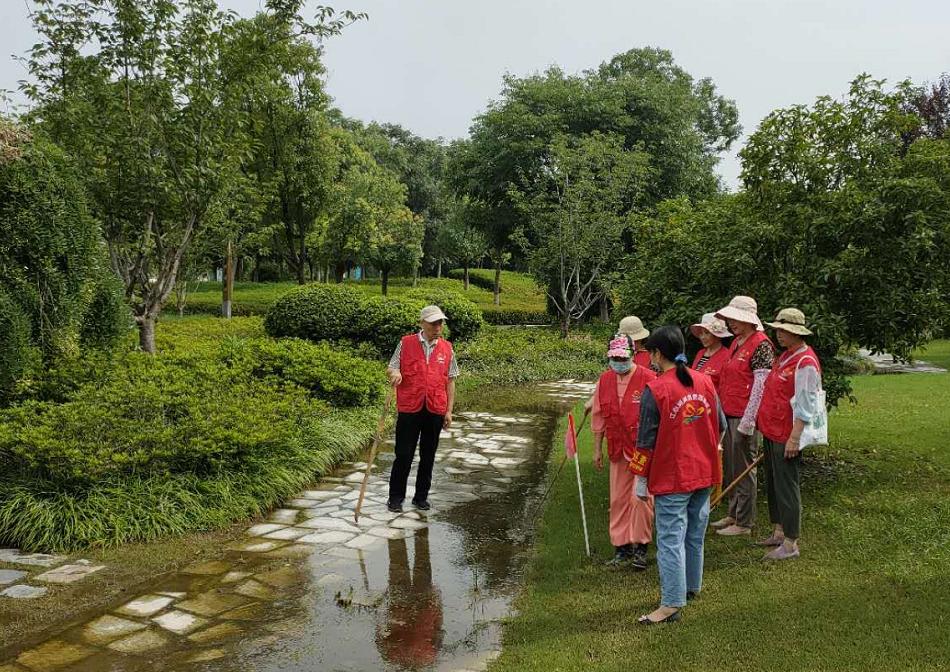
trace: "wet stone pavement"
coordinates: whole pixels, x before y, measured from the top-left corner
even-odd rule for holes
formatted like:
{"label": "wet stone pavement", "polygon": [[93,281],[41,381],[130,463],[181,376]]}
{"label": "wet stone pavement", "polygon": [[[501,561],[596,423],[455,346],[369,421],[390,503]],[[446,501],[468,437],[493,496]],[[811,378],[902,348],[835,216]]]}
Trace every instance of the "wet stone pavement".
{"label": "wet stone pavement", "polygon": [[402,515],[387,512],[386,503],[391,452],[381,454],[371,478],[358,524],[352,516],[366,464],[349,464],[298,494],[223,550],[219,557],[156,579],[149,589],[0,662],[0,672],[175,670],[346,671],[422,669],[444,671],[483,670],[500,649],[501,620],[510,614],[529,550],[534,505],[544,483],[547,460],[559,412],[553,402],[570,402],[590,395],[591,384],[564,381],[541,386],[553,401],[549,411],[503,415],[464,412],[441,438],[430,497],[432,511],[420,512],[407,507]]}

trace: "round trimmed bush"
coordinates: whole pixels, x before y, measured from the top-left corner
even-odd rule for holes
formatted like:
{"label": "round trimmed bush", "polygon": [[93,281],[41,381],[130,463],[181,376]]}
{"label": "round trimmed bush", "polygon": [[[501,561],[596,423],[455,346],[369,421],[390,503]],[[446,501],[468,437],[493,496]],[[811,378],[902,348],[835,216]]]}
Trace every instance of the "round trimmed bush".
{"label": "round trimmed bush", "polygon": [[418,288],[407,293],[406,297],[418,303],[420,308],[427,304],[434,304],[439,306],[443,311],[448,319],[448,326],[453,340],[458,341],[468,340],[477,335],[484,325],[484,320],[482,312],[478,306],[460,293],[449,290]]}
{"label": "round trimmed bush", "polygon": [[351,337],[359,321],[365,300],[360,291],[346,285],[312,284],[292,290],[277,300],[267,312],[264,322],[265,331],[272,337],[297,337],[313,341],[334,340]]}
{"label": "round trimmed bush", "polygon": [[353,335],[354,340],[367,340],[372,342],[382,355],[387,357],[401,337],[418,329],[419,313],[421,306],[404,299],[374,296],[365,298],[358,329]]}

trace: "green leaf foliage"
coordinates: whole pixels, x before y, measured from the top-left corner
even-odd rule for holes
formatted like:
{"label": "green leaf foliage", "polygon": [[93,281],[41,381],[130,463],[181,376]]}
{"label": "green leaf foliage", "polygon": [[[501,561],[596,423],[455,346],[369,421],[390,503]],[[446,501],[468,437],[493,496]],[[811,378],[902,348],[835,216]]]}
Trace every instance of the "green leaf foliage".
{"label": "green leaf foliage", "polygon": [[29,322],[18,305],[0,287],[0,407],[8,402],[13,396],[19,380],[28,370],[32,352]]}

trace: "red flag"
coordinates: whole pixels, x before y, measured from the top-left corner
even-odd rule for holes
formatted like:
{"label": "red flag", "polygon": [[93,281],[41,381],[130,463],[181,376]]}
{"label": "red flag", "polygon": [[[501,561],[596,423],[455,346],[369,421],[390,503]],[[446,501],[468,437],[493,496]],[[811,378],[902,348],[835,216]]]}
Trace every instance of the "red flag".
{"label": "red flag", "polygon": [[565,450],[568,458],[572,458],[576,456],[577,450],[577,442],[575,425],[572,411],[568,416],[568,427],[565,436]]}

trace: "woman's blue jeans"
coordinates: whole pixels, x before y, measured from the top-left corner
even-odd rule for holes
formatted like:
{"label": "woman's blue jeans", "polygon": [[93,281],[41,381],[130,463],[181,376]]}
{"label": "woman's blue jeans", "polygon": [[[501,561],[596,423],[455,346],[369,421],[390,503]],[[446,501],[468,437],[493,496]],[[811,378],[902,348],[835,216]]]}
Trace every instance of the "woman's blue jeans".
{"label": "woman's blue jeans", "polygon": [[702,585],[704,539],[709,517],[709,499],[711,487],[690,492],[655,496],[655,514],[657,557],[661,588],[661,605],[667,607],[683,607],[686,603],[687,591],[699,593]]}

